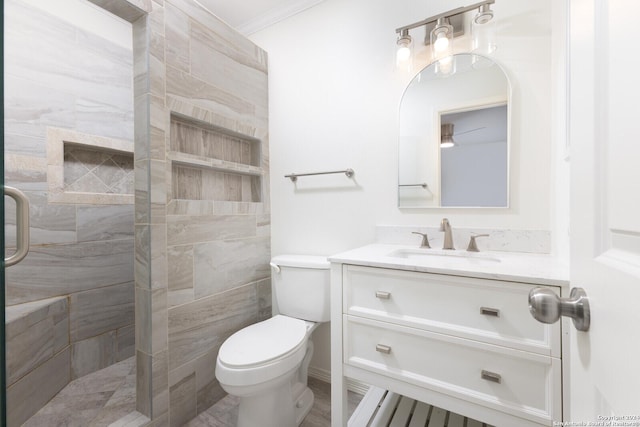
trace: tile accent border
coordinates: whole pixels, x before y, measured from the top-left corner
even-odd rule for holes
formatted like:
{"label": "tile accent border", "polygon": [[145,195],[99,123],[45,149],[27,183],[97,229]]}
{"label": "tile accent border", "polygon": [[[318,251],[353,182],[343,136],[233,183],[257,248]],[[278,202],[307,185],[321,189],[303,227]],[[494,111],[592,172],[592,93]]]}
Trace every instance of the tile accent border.
{"label": "tile accent border", "polygon": [[123,153],[133,155],[134,143],[130,141],[91,135],[67,129],[48,127],[47,132],[47,167],[48,197],[49,203],[90,204],[134,204],[134,194],[118,194],[78,192],[65,192],[64,177],[64,144],[69,143],[89,149],[96,149]]}

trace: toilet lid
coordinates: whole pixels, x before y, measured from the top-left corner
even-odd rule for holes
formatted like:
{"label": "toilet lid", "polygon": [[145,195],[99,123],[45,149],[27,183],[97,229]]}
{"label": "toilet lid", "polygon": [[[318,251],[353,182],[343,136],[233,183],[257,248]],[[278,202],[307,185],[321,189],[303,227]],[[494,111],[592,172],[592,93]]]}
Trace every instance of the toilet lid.
{"label": "toilet lid", "polygon": [[277,315],[267,320],[248,326],[235,333],[224,342],[219,351],[218,357],[221,362],[227,366],[244,367],[261,364],[280,357],[290,352],[304,342],[307,330],[306,321],[281,315]]}

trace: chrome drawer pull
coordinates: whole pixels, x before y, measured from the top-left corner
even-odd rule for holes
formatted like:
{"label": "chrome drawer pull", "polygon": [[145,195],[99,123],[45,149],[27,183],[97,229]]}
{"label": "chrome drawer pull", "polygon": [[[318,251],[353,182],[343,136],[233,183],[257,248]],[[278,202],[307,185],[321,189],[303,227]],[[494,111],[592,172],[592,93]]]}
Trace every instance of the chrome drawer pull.
{"label": "chrome drawer pull", "polygon": [[376,351],[385,354],[390,354],[391,352],[391,347],[386,345],[381,344],[377,344],[376,347]]}
{"label": "chrome drawer pull", "polygon": [[498,317],[500,317],[500,311],[501,310],[492,308],[484,307],[480,307],[480,313],[483,315]]}
{"label": "chrome drawer pull", "polygon": [[382,291],[376,291],[375,295],[376,295],[377,298],[382,299],[390,299],[391,295],[391,293],[390,292]]}
{"label": "chrome drawer pull", "polygon": [[481,378],[488,381],[494,382],[500,384],[501,382],[501,375],[488,371],[482,370],[481,373]]}

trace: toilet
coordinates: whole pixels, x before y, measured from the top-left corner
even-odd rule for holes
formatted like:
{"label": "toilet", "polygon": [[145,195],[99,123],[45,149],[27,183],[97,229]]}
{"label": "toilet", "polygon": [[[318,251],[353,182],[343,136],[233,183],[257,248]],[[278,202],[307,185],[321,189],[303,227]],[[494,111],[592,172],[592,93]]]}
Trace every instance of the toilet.
{"label": "toilet", "polygon": [[314,398],[312,391],[307,387],[307,372],[313,352],[313,344],[309,339],[313,331],[319,324],[330,320],[329,298],[330,284],[329,263],[325,257],[304,255],[281,255],[271,259],[272,275],[272,287],[280,314],[269,319],[246,327],[230,336],[221,346],[217,358],[215,373],[220,385],[227,393],[240,397],[237,427],[298,427],[311,408]]}

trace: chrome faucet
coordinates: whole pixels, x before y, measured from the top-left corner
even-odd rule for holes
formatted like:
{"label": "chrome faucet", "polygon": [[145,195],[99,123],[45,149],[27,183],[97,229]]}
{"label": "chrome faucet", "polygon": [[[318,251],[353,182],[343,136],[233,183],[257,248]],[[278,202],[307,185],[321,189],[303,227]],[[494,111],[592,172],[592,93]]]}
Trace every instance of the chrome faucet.
{"label": "chrome faucet", "polygon": [[478,234],[470,236],[470,240],[467,249],[467,251],[472,252],[479,252],[479,250],[477,246],[476,239],[479,237],[489,237],[489,234]]}
{"label": "chrome faucet", "polygon": [[416,232],[412,232],[412,234],[414,234],[421,235],[422,237],[421,246],[419,247],[424,248],[431,248],[428,239],[428,235],[425,233]]}
{"label": "chrome faucet", "polygon": [[453,243],[452,232],[451,226],[447,218],[443,218],[440,225],[440,231],[444,231],[444,237],[443,250],[455,250]]}

